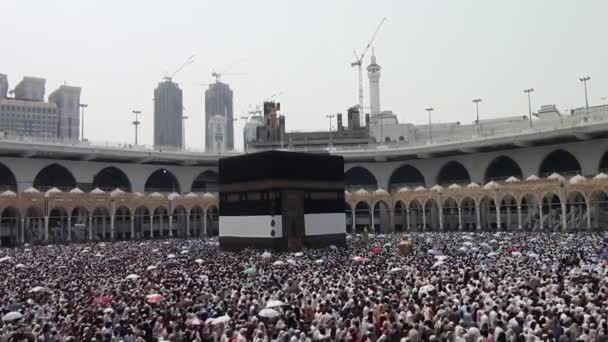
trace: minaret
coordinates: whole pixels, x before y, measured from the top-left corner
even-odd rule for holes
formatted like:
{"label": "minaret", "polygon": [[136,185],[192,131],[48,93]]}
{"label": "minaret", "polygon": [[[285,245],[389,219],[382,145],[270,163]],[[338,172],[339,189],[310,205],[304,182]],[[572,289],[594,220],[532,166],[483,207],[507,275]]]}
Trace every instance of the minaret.
{"label": "minaret", "polygon": [[379,114],[381,110],[380,107],[380,92],[379,85],[380,73],[381,67],[376,63],[376,59],[374,49],[372,49],[371,64],[367,68],[370,85],[369,84],[370,92],[370,114],[375,115]]}

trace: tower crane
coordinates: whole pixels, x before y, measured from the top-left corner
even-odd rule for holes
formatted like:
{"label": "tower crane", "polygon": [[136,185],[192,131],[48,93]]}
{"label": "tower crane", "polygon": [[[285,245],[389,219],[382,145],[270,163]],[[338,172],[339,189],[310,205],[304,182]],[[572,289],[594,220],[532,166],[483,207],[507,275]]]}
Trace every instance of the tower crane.
{"label": "tower crane", "polygon": [[171,81],[175,75],[181,71],[187,66],[195,62],[195,55],[193,54],[178,68],[172,73],[165,76],[164,79],[168,81]]}
{"label": "tower crane", "polygon": [[358,90],[359,94],[359,110],[362,111],[363,109],[363,88],[362,67],[362,63],[365,56],[371,45],[374,41],[379,31],[384,23],[388,18],[384,17],[377,26],[370,40],[365,47],[361,55],[358,55],[356,51],[352,50],[355,56],[355,61],[351,63],[351,67],[358,66],[358,76],[359,86]]}
{"label": "tower crane", "polygon": [[217,84],[218,83],[219,83],[222,76],[229,75],[244,75],[240,73],[228,73],[212,71],[211,76],[215,78]]}

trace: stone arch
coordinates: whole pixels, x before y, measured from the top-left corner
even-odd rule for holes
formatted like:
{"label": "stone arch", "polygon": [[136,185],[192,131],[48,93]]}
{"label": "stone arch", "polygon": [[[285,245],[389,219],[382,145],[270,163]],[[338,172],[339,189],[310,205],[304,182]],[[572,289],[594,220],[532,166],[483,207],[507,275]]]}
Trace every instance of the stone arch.
{"label": "stone arch", "polygon": [[150,211],[147,207],[142,205],[135,209],[133,218],[134,222],[134,238],[137,239],[152,238],[152,226],[151,215]]}
{"label": "stone arch", "polygon": [[68,191],[76,187],[76,181],[72,173],[65,167],[57,163],[53,163],[40,170],[34,179],[33,186],[34,187],[41,191],[45,191],[51,188],[56,187],[64,191]]}
{"label": "stone arch", "polygon": [[407,216],[406,218],[407,212],[407,207],[405,202],[401,200],[397,200],[395,203],[393,212],[394,216],[395,231],[400,232],[406,231],[408,227]]}
{"label": "stone arch", "polygon": [[70,224],[71,242],[84,242],[88,240],[88,221],[89,211],[85,207],[77,206],[71,210],[70,215]]}
{"label": "stone arch", "polygon": [[389,179],[388,189],[393,190],[397,190],[403,186],[407,186],[411,188],[414,188],[418,186],[426,186],[425,178],[421,172],[415,167],[409,164],[405,164],[400,166],[394,170]]}
{"label": "stone arch", "polygon": [[444,198],[442,205],[443,221],[444,230],[449,231],[457,231],[460,225],[459,219],[458,201],[452,197]]}
{"label": "stone arch", "polygon": [[590,210],[590,218],[591,228],[595,230],[600,230],[604,231],[608,230],[608,192],[601,190],[596,190],[590,194],[589,198]]}
{"label": "stone arch", "polygon": [[428,198],[424,204],[424,218],[423,225],[425,231],[439,231],[440,229],[439,209],[439,205],[437,201],[433,198]]}
{"label": "stone arch", "polygon": [[608,174],[608,151],[606,151],[603,155],[600,161],[598,169],[598,173],[601,172]]}
{"label": "stone arch", "polygon": [[25,211],[25,225],[24,230],[25,238],[25,242],[34,243],[41,242],[45,240],[44,224],[44,214],[42,208],[35,206],[29,206]]}
{"label": "stone arch", "polygon": [[132,188],[131,183],[127,175],[120,169],[114,166],[110,166],[102,169],[95,175],[93,179],[92,188],[99,188],[103,190],[108,192],[118,188],[122,190],[127,192],[131,192]]}
{"label": "stone arch", "polygon": [[491,161],[486,169],[485,173],[484,182],[495,181],[503,181],[512,176],[519,178],[520,180],[523,179],[523,174],[521,168],[512,158],[502,155],[495,158]]}
{"label": "stone arch", "polygon": [[166,207],[161,205],[161,206],[156,207],[153,211],[152,237],[157,238],[163,238],[168,237],[172,234],[168,228],[169,226],[169,211]]}
{"label": "stone arch", "polygon": [[192,183],[191,187],[191,191],[200,193],[211,192],[218,192],[218,174],[211,170],[207,170],[202,172],[196,177]]}
{"label": "stone arch", "polygon": [[196,205],[191,208],[189,212],[190,222],[190,236],[195,237],[203,237],[204,227],[204,211],[202,207]]}
{"label": "stone arch", "polygon": [[359,201],[355,206],[355,232],[361,232],[367,227],[368,231],[371,231],[371,212],[370,205],[364,201]]}
{"label": "stone arch", "polygon": [[496,204],[495,199],[487,195],[479,199],[478,203],[481,228],[483,230],[497,230],[499,227],[499,222],[498,214],[496,208]]}
{"label": "stone arch", "polygon": [[103,241],[111,239],[111,222],[110,214],[108,208],[101,206],[94,208],[91,215],[92,219],[92,227],[93,239],[96,241]]}
{"label": "stone arch", "polygon": [[462,219],[462,230],[473,231],[477,229],[477,219],[476,204],[475,200],[471,197],[464,197],[459,203],[461,211]]}
{"label": "stone arch", "polygon": [[541,198],[542,204],[541,208],[543,216],[541,222],[542,223],[541,228],[542,230],[555,231],[559,231],[562,224],[561,216],[562,214],[561,200],[560,196],[552,192],[546,192]]}
{"label": "stone arch", "polygon": [[0,213],[0,247],[9,246],[14,246],[20,243],[20,241],[22,238],[20,232],[20,219],[21,215],[18,209],[14,207],[10,206],[2,209]]}
{"label": "stone arch", "polygon": [[528,231],[534,231],[540,229],[540,203],[538,197],[533,194],[529,193],[521,196],[519,203],[522,216],[522,229]]}
{"label": "stone arch", "polygon": [[10,190],[15,192],[19,191],[18,190],[17,182],[14,174],[10,168],[5,165],[1,163],[0,164],[0,191]]}
{"label": "stone arch", "polygon": [[54,206],[49,212],[48,218],[49,224],[48,223],[49,233],[49,242],[54,243],[63,243],[68,242],[68,214],[66,209],[59,206]]}
{"label": "stone arch", "polygon": [[582,169],[579,162],[574,155],[569,152],[562,149],[558,149],[545,156],[540,165],[539,170],[539,177],[545,177],[553,173],[558,173],[567,176],[571,176],[582,173]]}
{"label": "stone arch", "polygon": [[461,185],[470,183],[471,181],[470,175],[468,171],[460,162],[454,161],[450,161],[443,165],[440,170],[437,177],[436,183],[440,185],[445,186],[450,185],[455,183]]}
{"label": "stone arch", "polygon": [[513,194],[507,193],[501,198],[499,208],[501,225],[500,229],[510,231],[514,231],[518,229],[519,225],[518,210],[517,208],[518,204],[517,200]]}
{"label": "stone arch", "polygon": [[345,180],[345,186],[347,190],[351,190],[355,191],[361,188],[368,189],[375,189],[379,186],[376,177],[367,169],[360,166],[355,166],[347,171],[344,176]]}
{"label": "stone arch", "polygon": [[374,219],[373,232],[378,233],[387,233],[392,232],[392,228],[390,226],[390,207],[384,200],[379,200],[374,203],[374,212],[373,210]]}
{"label": "stone arch", "polygon": [[178,205],[173,209],[172,214],[172,226],[171,228],[173,232],[173,236],[179,237],[181,238],[188,237],[188,231],[189,227],[188,226],[187,217],[188,217],[186,208],[182,205]]}
{"label": "stone arch", "polygon": [[216,205],[212,204],[206,208],[206,221],[207,219],[206,230],[207,236],[219,236],[219,210]]}
{"label": "stone arch", "polygon": [[579,230],[585,230],[587,223],[586,217],[588,213],[587,210],[587,200],[585,196],[582,192],[578,191],[572,191],[567,194],[566,199],[566,215],[567,229],[576,231]]}
{"label": "stone arch", "polygon": [[115,209],[115,214],[114,222],[116,238],[120,240],[129,240],[133,239],[132,224],[132,220],[131,209],[126,206],[122,205]]}
{"label": "stone arch", "polygon": [[423,223],[425,223],[423,206],[421,201],[417,199],[413,199],[415,200],[410,201],[408,205],[409,212],[410,218],[410,227],[412,231],[423,231],[424,228]]}
{"label": "stone arch", "polygon": [[162,168],[153,172],[147,179],[144,187],[144,191],[148,193],[157,192],[165,193],[176,192],[178,193],[181,192],[179,183],[176,177],[169,169]]}

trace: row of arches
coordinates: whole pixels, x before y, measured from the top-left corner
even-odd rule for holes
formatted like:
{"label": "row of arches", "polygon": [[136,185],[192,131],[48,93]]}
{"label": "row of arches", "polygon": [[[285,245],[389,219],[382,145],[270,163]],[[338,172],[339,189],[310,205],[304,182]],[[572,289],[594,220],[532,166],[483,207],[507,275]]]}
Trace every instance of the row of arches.
{"label": "row of arches", "polygon": [[587,197],[578,191],[571,192],[563,199],[555,193],[549,192],[540,197],[532,194],[527,194],[518,199],[509,194],[496,201],[488,195],[478,199],[467,197],[460,200],[449,198],[442,200],[431,198],[424,200],[413,200],[407,203],[398,199],[392,207],[383,199],[370,204],[366,201],[360,201],[352,206],[346,202],[346,228],[348,232],[361,232],[365,229],[379,233],[414,231],[473,231],[477,230],[496,231],[513,231],[517,230],[534,231],[569,231],[608,230],[608,193],[598,190]]}
{"label": "row of arches", "polygon": [[13,246],[17,244],[26,243],[34,244],[121,240],[165,238],[170,237],[179,237],[183,238],[217,236],[219,232],[219,210],[214,204],[206,208],[198,206],[187,208],[181,206],[171,209],[162,206],[151,210],[144,206],[131,210],[125,206],[118,207],[112,214],[106,207],[99,207],[89,212],[86,208],[78,207],[68,211],[62,207],[54,207],[45,216],[42,209],[35,206],[28,208],[22,216],[17,208],[11,207],[4,208],[0,213],[0,246]]}
{"label": "row of arches", "polygon": [[[420,186],[427,186],[438,184],[443,186],[454,184],[466,184],[471,182],[470,174],[464,165],[456,161],[449,161],[441,167],[435,180],[428,180],[416,167],[407,164],[399,167],[391,174],[387,188],[396,189],[406,186],[413,188]],[[564,150],[559,149],[552,152],[545,157],[539,167],[538,175],[544,177],[554,173],[565,175],[582,174],[582,168],[576,157]],[[524,175],[518,163],[511,158],[503,155],[497,157],[491,161],[485,171],[484,183],[491,181],[502,181],[512,176],[522,179]],[[345,174],[345,184],[347,188],[378,188],[379,184],[375,176],[368,170],[363,167],[357,166],[348,170]],[[602,158],[599,165],[599,172],[608,171],[608,151]]]}
{"label": "row of arches", "polygon": [[[33,181],[33,187],[41,191],[45,191],[51,188],[55,187],[65,191],[70,190],[78,186],[76,179],[70,171],[65,167],[59,164],[54,163],[45,167],[39,171]],[[133,191],[130,179],[123,171],[116,167],[111,166],[103,169],[94,175],[91,189],[99,188],[105,191],[110,191],[118,188],[126,192]],[[177,178],[171,171],[164,168],[160,168],[149,175],[145,183],[144,192],[179,192],[186,191],[180,184]],[[208,170],[199,174],[193,182],[190,188],[192,192],[215,192],[217,188],[218,176],[216,172]],[[17,181],[13,172],[5,165],[0,162],[0,190],[8,190],[17,191]]]}

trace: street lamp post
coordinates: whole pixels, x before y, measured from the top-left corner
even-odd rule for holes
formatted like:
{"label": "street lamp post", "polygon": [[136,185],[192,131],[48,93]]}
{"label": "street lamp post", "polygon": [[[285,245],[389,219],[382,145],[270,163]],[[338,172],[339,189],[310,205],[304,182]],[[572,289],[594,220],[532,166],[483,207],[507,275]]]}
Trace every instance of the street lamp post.
{"label": "street lamp post", "polygon": [[480,127],[479,110],[479,102],[483,101],[481,100],[483,99],[478,98],[471,101],[474,103],[475,103],[476,109],[476,119],[477,131],[479,135],[480,133]]}
{"label": "street lamp post", "polygon": [[82,120],[81,121],[81,141],[84,141],[84,122],[85,108],[88,107],[88,104],[81,104],[83,103],[79,104],[79,105],[81,109]]}
{"label": "street lamp post", "polygon": [[188,116],[184,115],[182,117],[182,139],[181,143],[182,147],[182,150],[185,150],[186,146],[185,129],[185,125],[186,121],[188,118]]}
{"label": "street lamp post", "polygon": [[138,143],[138,126],[140,125],[140,121],[138,119],[141,112],[140,110],[133,110],[132,113],[135,114],[135,121],[132,122],[133,126],[134,124],[135,136],[135,144],[137,147]]}
{"label": "street lamp post", "polygon": [[591,80],[590,79],[589,75],[585,77],[579,78],[580,81],[583,82],[584,86],[585,97],[586,109],[586,114],[588,114],[588,106],[589,108],[588,100],[587,85],[587,81]]}
{"label": "street lamp post", "polygon": [[431,144],[432,142],[432,111],[435,109],[432,107],[430,107],[425,109],[428,113],[429,125],[429,140]]}
{"label": "street lamp post", "polygon": [[529,107],[529,124],[531,128],[532,126],[532,118],[531,101],[531,93],[535,90],[532,88],[528,88],[530,89],[525,89],[524,92],[525,93],[527,94]]}
{"label": "street lamp post", "polygon": [[332,143],[332,119],[336,116],[333,114],[329,114],[325,117],[329,119],[329,146],[331,149]]}

